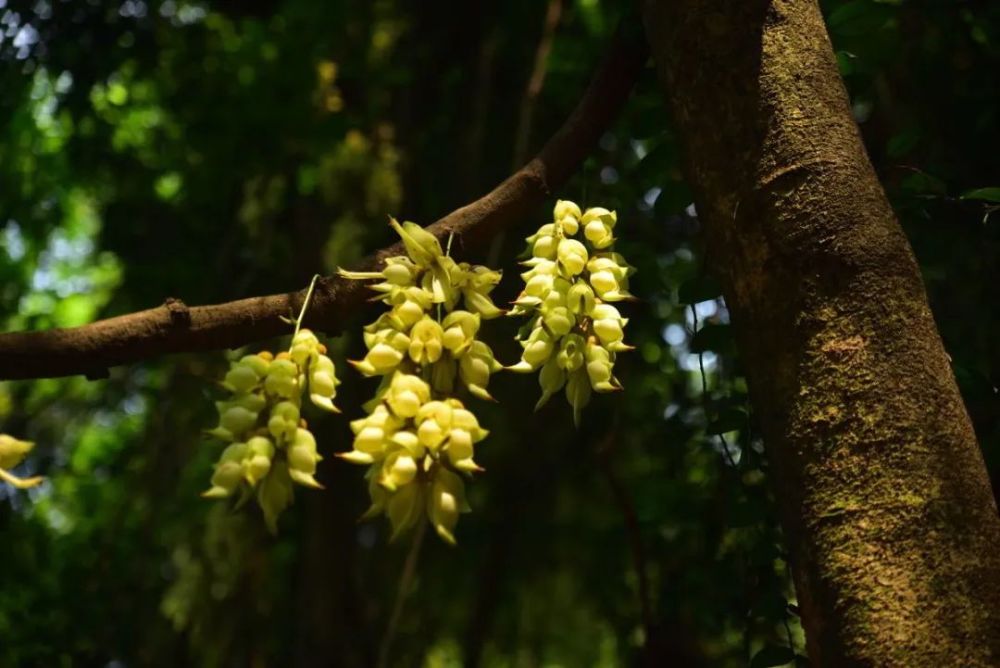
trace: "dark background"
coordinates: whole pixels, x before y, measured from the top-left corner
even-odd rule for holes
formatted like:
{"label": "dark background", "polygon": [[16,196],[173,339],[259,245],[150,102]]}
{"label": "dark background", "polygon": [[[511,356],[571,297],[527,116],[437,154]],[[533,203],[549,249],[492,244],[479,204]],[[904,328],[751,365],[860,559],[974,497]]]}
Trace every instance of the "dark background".
{"label": "dark background", "polygon": [[[386,215],[427,223],[487,191],[535,151],[574,106],[626,5],[596,0],[565,0],[553,35],[543,29],[549,2],[164,1],[0,0],[0,317],[6,330],[69,326],[158,304],[170,295],[195,305],[303,288],[315,272],[328,273],[391,241]],[[391,665],[581,666],[652,665],[774,666],[805,653],[763,456],[722,301],[707,274],[690,197],[680,174],[677,144],[650,68],[644,74],[625,112],[577,177],[558,196],[619,210],[620,250],[637,267],[627,337],[638,349],[619,358],[625,394],[596,397],[577,432],[561,395],[533,416],[538,389],[532,377],[500,373],[490,386],[500,404],[474,406],[491,436],[476,448],[485,472],[469,486],[472,513],[460,519],[457,549],[428,536],[393,646]],[[225,355],[178,355],[112,371],[111,378],[0,383],[0,430],[39,443],[19,472],[45,474],[47,483],[27,493],[0,486],[0,666],[354,666],[376,661],[410,541],[388,544],[385,522],[356,523],[367,502],[361,470],[328,456],[351,446],[344,418],[312,420],[325,459],[318,474],[327,491],[299,490],[276,539],[267,534],[255,506],[239,511],[199,498],[221,446],[207,438]],[[995,482],[1000,474],[1000,302],[997,297],[1000,213],[1000,187],[997,74],[1000,70],[1000,6],[990,2],[824,2],[830,32],[870,155],[916,250],[933,309]],[[341,362],[358,354],[363,313],[331,347],[343,379],[338,402],[352,419],[375,388]],[[520,240],[551,215],[541,210],[484,254],[455,256],[505,267],[498,303],[516,295]],[[513,322],[491,322],[486,335],[505,364],[517,360]],[[544,84],[536,97],[524,92],[545,44]]]}

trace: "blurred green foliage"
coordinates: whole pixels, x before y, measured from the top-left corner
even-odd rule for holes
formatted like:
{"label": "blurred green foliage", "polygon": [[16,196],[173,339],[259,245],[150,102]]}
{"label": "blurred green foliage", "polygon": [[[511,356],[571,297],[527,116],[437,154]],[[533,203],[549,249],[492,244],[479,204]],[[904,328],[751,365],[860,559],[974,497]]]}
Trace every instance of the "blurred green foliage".
{"label": "blurred green foliage", "polygon": [[[160,303],[170,295],[196,305],[288,290],[391,241],[386,214],[427,223],[484,192],[510,172],[518,112],[542,31],[545,3],[172,0],[0,0],[0,317],[6,330],[70,326]],[[488,470],[469,487],[474,513],[461,523],[458,549],[427,541],[392,651],[392,665],[779,665],[805,653],[763,456],[723,303],[703,264],[696,215],[681,174],[679,148],[649,69],[615,128],[561,196],[618,209],[622,251],[637,268],[628,337],[638,350],[619,359],[625,394],[596,398],[577,433],[562,400],[529,414],[538,392],[529,379],[502,373],[491,386],[500,403],[476,408],[492,433],[477,458]],[[21,473],[43,473],[48,482],[26,493],[0,489],[0,666],[371,665],[378,655],[408,545],[387,545],[385,525],[356,523],[367,496],[358,472],[328,457],[319,470],[326,492],[299,493],[275,540],[254,511],[236,512],[198,498],[219,448],[200,434],[212,421],[213,384],[226,368],[223,355],[178,355],[112,371],[109,380],[48,380],[0,384],[0,429],[39,443]],[[934,311],[995,481],[1000,482],[998,239],[1000,6],[986,2],[832,0],[824,5],[835,49],[869,152],[918,254]],[[536,148],[572,108],[625,6],[608,0],[566,0],[533,114],[531,146]],[[312,425],[326,454],[350,447],[345,420],[329,418]],[[344,413],[355,418],[371,384],[345,372]],[[498,237],[490,253],[513,274],[520,238]],[[500,359],[514,362],[513,323],[490,327]],[[332,342],[335,360],[359,352],[355,334]],[[531,231],[550,216],[541,210],[518,231]],[[507,280],[496,294],[509,299],[517,281]]]}

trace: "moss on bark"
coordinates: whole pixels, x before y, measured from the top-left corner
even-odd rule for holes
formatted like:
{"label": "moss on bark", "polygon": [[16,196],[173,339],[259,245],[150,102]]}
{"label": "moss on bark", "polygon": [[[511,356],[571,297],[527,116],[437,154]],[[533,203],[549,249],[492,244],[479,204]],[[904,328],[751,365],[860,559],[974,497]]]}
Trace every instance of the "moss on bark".
{"label": "moss on bark", "polygon": [[863,148],[819,9],[813,0],[649,0],[643,10],[647,33],[686,155],[686,169],[705,230],[710,262],[722,281],[776,480],[812,660],[820,666],[1000,666],[1000,524],[981,454],[930,311],[917,265]]}

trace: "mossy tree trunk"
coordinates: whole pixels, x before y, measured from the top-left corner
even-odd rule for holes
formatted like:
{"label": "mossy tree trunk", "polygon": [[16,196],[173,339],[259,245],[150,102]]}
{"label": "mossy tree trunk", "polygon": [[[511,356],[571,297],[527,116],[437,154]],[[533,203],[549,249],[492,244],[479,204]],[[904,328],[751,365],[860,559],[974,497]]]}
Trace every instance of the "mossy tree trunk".
{"label": "mossy tree trunk", "polygon": [[1000,666],[1000,523],[982,458],[927,302],[917,264],[865,153],[817,4],[812,0],[649,0],[642,7],[648,38],[686,155],[686,168],[706,235],[709,262],[721,278],[775,477],[811,659],[819,666]]}

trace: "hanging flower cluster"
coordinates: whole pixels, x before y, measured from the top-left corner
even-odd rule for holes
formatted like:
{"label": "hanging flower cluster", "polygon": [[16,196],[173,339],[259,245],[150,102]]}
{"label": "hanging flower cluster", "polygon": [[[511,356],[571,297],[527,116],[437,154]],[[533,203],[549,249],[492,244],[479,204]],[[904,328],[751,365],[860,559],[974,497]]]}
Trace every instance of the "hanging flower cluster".
{"label": "hanging flower cluster", "polygon": [[489,433],[480,427],[474,414],[464,408],[462,402],[455,398],[433,399],[431,385],[414,375],[396,371],[382,396],[369,415],[350,423],[355,437],[352,451],[341,455],[347,461],[370,466],[367,475],[372,505],[363,517],[369,519],[385,513],[391,522],[393,539],[422,520],[425,513],[439,535],[448,542],[454,544],[454,529],[460,512],[468,512],[463,481],[458,472],[467,474],[483,470],[473,461],[474,446]]}
{"label": "hanging flower cluster", "polygon": [[[491,400],[487,387],[491,374],[501,369],[488,345],[476,339],[481,320],[494,318],[504,314],[492,301],[489,294],[501,279],[501,272],[465,263],[457,263],[443,251],[436,237],[414,223],[391,220],[391,225],[403,240],[408,255],[388,258],[382,272],[354,272],[339,270],[340,275],[350,279],[377,279],[381,281],[369,287],[382,294],[376,299],[390,306],[390,310],[364,328],[364,340],[369,351],[363,360],[350,362],[363,374],[369,376],[384,376],[387,381],[396,370],[410,372],[428,368],[433,390],[443,395],[454,394],[457,381],[476,397]],[[454,310],[461,298],[466,310]]]}
{"label": "hanging flower cluster", "polygon": [[209,498],[227,498],[240,491],[242,505],[255,492],[269,528],[276,532],[277,517],[293,500],[293,482],[307,487],[322,488],[314,477],[317,462],[321,460],[314,437],[301,417],[302,398],[307,392],[314,405],[326,411],[338,412],[333,403],[338,383],[333,362],[326,354],[326,349],[309,329],[300,329],[293,337],[291,349],[276,356],[267,351],[245,356],[232,364],[222,384],[232,396],[218,403],[219,425],[207,433],[231,444],[223,451],[216,465],[210,488],[202,495]]}
{"label": "hanging flower cluster", "polygon": [[[582,408],[589,402],[592,391],[609,392],[623,389],[613,372],[616,353],[633,349],[624,343],[624,328],[627,322],[612,303],[633,299],[628,290],[628,277],[634,272],[621,255],[612,251],[617,213],[598,207],[583,211],[572,201],[559,200],[554,209],[554,219],[527,239],[531,258],[522,264],[530,268],[522,274],[526,286],[515,301],[511,314],[530,318],[519,334],[523,352],[521,361],[509,369],[526,373],[538,370],[542,393],[536,411],[563,387],[574,412],[574,421],[578,426]],[[583,241],[573,238],[582,230]]]}
{"label": "hanging flower cluster", "polygon": [[[487,388],[491,374],[502,368],[488,345],[476,338],[482,320],[498,317],[504,312],[495,306],[489,295],[502,275],[485,267],[455,262],[441,247],[436,237],[414,223],[390,222],[403,241],[407,255],[389,258],[381,272],[339,272],[349,279],[378,279],[371,287],[391,309],[363,330],[368,352],[363,360],[350,362],[364,375],[383,377],[374,399],[365,406],[370,415],[351,424],[355,437],[353,451],[342,455],[348,461],[369,466],[368,477],[372,505],[365,517],[374,517],[384,512],[391,522],[394,538],[426,517],[444,540],[454,543],[453,530],[460,512],[467,511],[462,478],[457,474],[481,470],[473,461],[473,446],[488,434],[455,395],[462,387],[475,397],[492,400]],[[466,310],[455,309],[461,299]]]}

